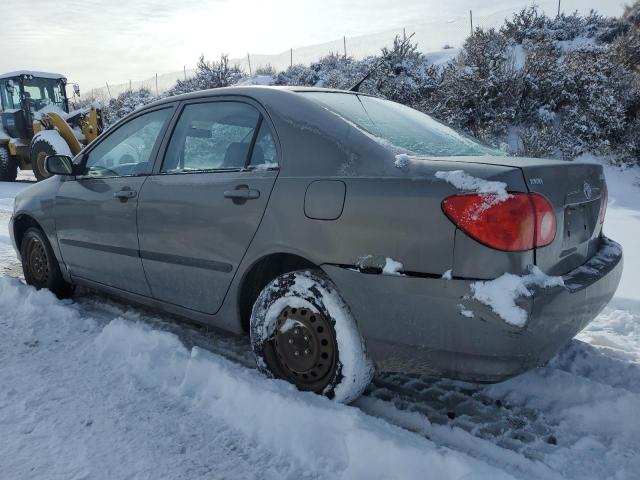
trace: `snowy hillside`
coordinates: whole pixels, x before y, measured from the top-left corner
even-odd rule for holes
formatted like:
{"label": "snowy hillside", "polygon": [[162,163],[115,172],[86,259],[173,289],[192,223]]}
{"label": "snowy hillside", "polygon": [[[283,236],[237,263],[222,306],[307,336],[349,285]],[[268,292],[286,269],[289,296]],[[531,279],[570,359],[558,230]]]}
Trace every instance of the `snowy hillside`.
{"label": "snowy hillside", "polygon": [[605,167],[610,193],[605,232],[625,246],[625,271],[619,292],[604,312],[546,366],[501,384],[486,386],[396,374],[379,374],[365,395],[351,406],[339,405],[324,398],[296,391],[284,382],[264,379],[253,368],[247,339],[207,331],[88,292],[80,292],[70,301],[59,301],[46,291],[37,292],[23,284],[19,265],[10,246],[7,224],[15,194],[30,184],[28,175],[19,184],[0,183],[0,398],[0,479],[76,479],[349,478],[444,478],[634,479],[640,469],[640,332],[640,250],[636,244],[640,234],[640,168],[620,169]]}

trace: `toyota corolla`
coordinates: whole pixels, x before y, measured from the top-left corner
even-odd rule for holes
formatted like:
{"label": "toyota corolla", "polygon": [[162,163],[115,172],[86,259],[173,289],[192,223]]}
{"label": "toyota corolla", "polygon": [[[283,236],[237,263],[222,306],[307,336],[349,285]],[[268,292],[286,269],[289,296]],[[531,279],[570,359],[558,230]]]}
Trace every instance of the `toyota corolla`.
{"label": "toyota corolla", "polygon": [[603,169],[596,164],[510,157],[470,139],[408,107],[355,92],[297,88],[234,87],[167,98],[136,111],[110,129],[75,158],[52,156],[45,163],[54,177],[34,185],[17,196],[10,230],[28,283],[65,297],[79,284],[229,331],[249,334],[259,370],[270,376],[288,380],[299,388],[347,402],[358,396],[370,381],[373,369],[421,373],[479,382],[497,382],[545,363],[603,309],[616,290],[622,271],[622,248],[603,234],[607,195]]}

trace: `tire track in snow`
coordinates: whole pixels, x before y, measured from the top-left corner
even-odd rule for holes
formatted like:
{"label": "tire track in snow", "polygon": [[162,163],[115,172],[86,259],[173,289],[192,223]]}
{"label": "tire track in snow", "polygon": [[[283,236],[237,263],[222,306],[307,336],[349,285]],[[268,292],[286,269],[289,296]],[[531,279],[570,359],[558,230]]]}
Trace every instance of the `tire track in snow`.
{"label": "tire track in snow", "polygon": [[[484,393],[485,387],[468,383],[410,375],[382,373],[377,375],[365,395],[354,404],[367,414],[384,419],[389,423],[421,435],[443,446],[460,451],[517,475],[535,478],[554,478],[559,475],[545,460],[557,450],[559,440],[555,432],[555,422],[550,422],[541,411],[491,397]],[[239,336],[189,323],[167,314],[160,314],[144,307],[135,306],[80,288],[74,299],[86,315],[108,321],[117,316],[132,322],[141,322],[153,328],[174,333],[188,349],[195,346],[221,355],[248,368],[255,368],[247,336]],[[14,264],[7,267],[7,271],[19,271],[19,265],[15,259]],[[562,361],[555,361],[556,367],[562,370]]]}
{"label": "tire track in snow", "polygon": [[[546,451],[553,448],[552,429],[539,414],[529,409],[522,410],[482,396],[480,386],[446,380],[423,378],[408,375],[380,373],[361,399],[353,404],[364,412],[432,440],[440,445],[461,451],[500,468],[507,467],[513,473],[537,478],[552,479],[557,475],[540,461]],[[175,334],[187,348],[199,347],[221,355],[248,368],[256,369],[248,338],[186,322],[166,314],[159,314],[143,307],[129,305],[96,292],[82,291],[75,299],[90,316],[97,317],[118,317],[135,322],[143,322],[151,327]]]}

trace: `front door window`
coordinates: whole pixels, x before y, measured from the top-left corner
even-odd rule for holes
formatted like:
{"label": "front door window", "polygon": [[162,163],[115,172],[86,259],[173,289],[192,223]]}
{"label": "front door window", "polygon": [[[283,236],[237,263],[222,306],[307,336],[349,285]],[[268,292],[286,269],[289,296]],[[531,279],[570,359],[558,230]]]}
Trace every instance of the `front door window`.
{"label": "front door window", "polygon": [[111,133],[93,149],[90,151],[86,166],[85,176],[92,177],[113,177],[146,174],[150,169],[151,154],[164,125],[170,116],[173,109],[166,108],[141,115],[124,124]]}

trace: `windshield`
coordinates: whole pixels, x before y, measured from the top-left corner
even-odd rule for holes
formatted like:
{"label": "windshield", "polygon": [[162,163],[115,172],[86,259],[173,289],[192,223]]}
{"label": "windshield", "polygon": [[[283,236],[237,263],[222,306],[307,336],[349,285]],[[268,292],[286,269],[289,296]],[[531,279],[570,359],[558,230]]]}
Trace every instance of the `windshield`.
{"label": "windshield", "polygon": [[64,84],[61,80],[36,78],[25,79],[23,85],[25,98],[32,113],[43,111],[50,111],[67,112],[67,107],[65,97],[63,93]]}
{"label": "windshield", "polygon": [[379,139],[401,149],[420,155],[439,157],[487,155],[504,156],[502,151],[485,146],[436,121],[427,115],[397,103],[364,95],[327,92],[300,92]]}

